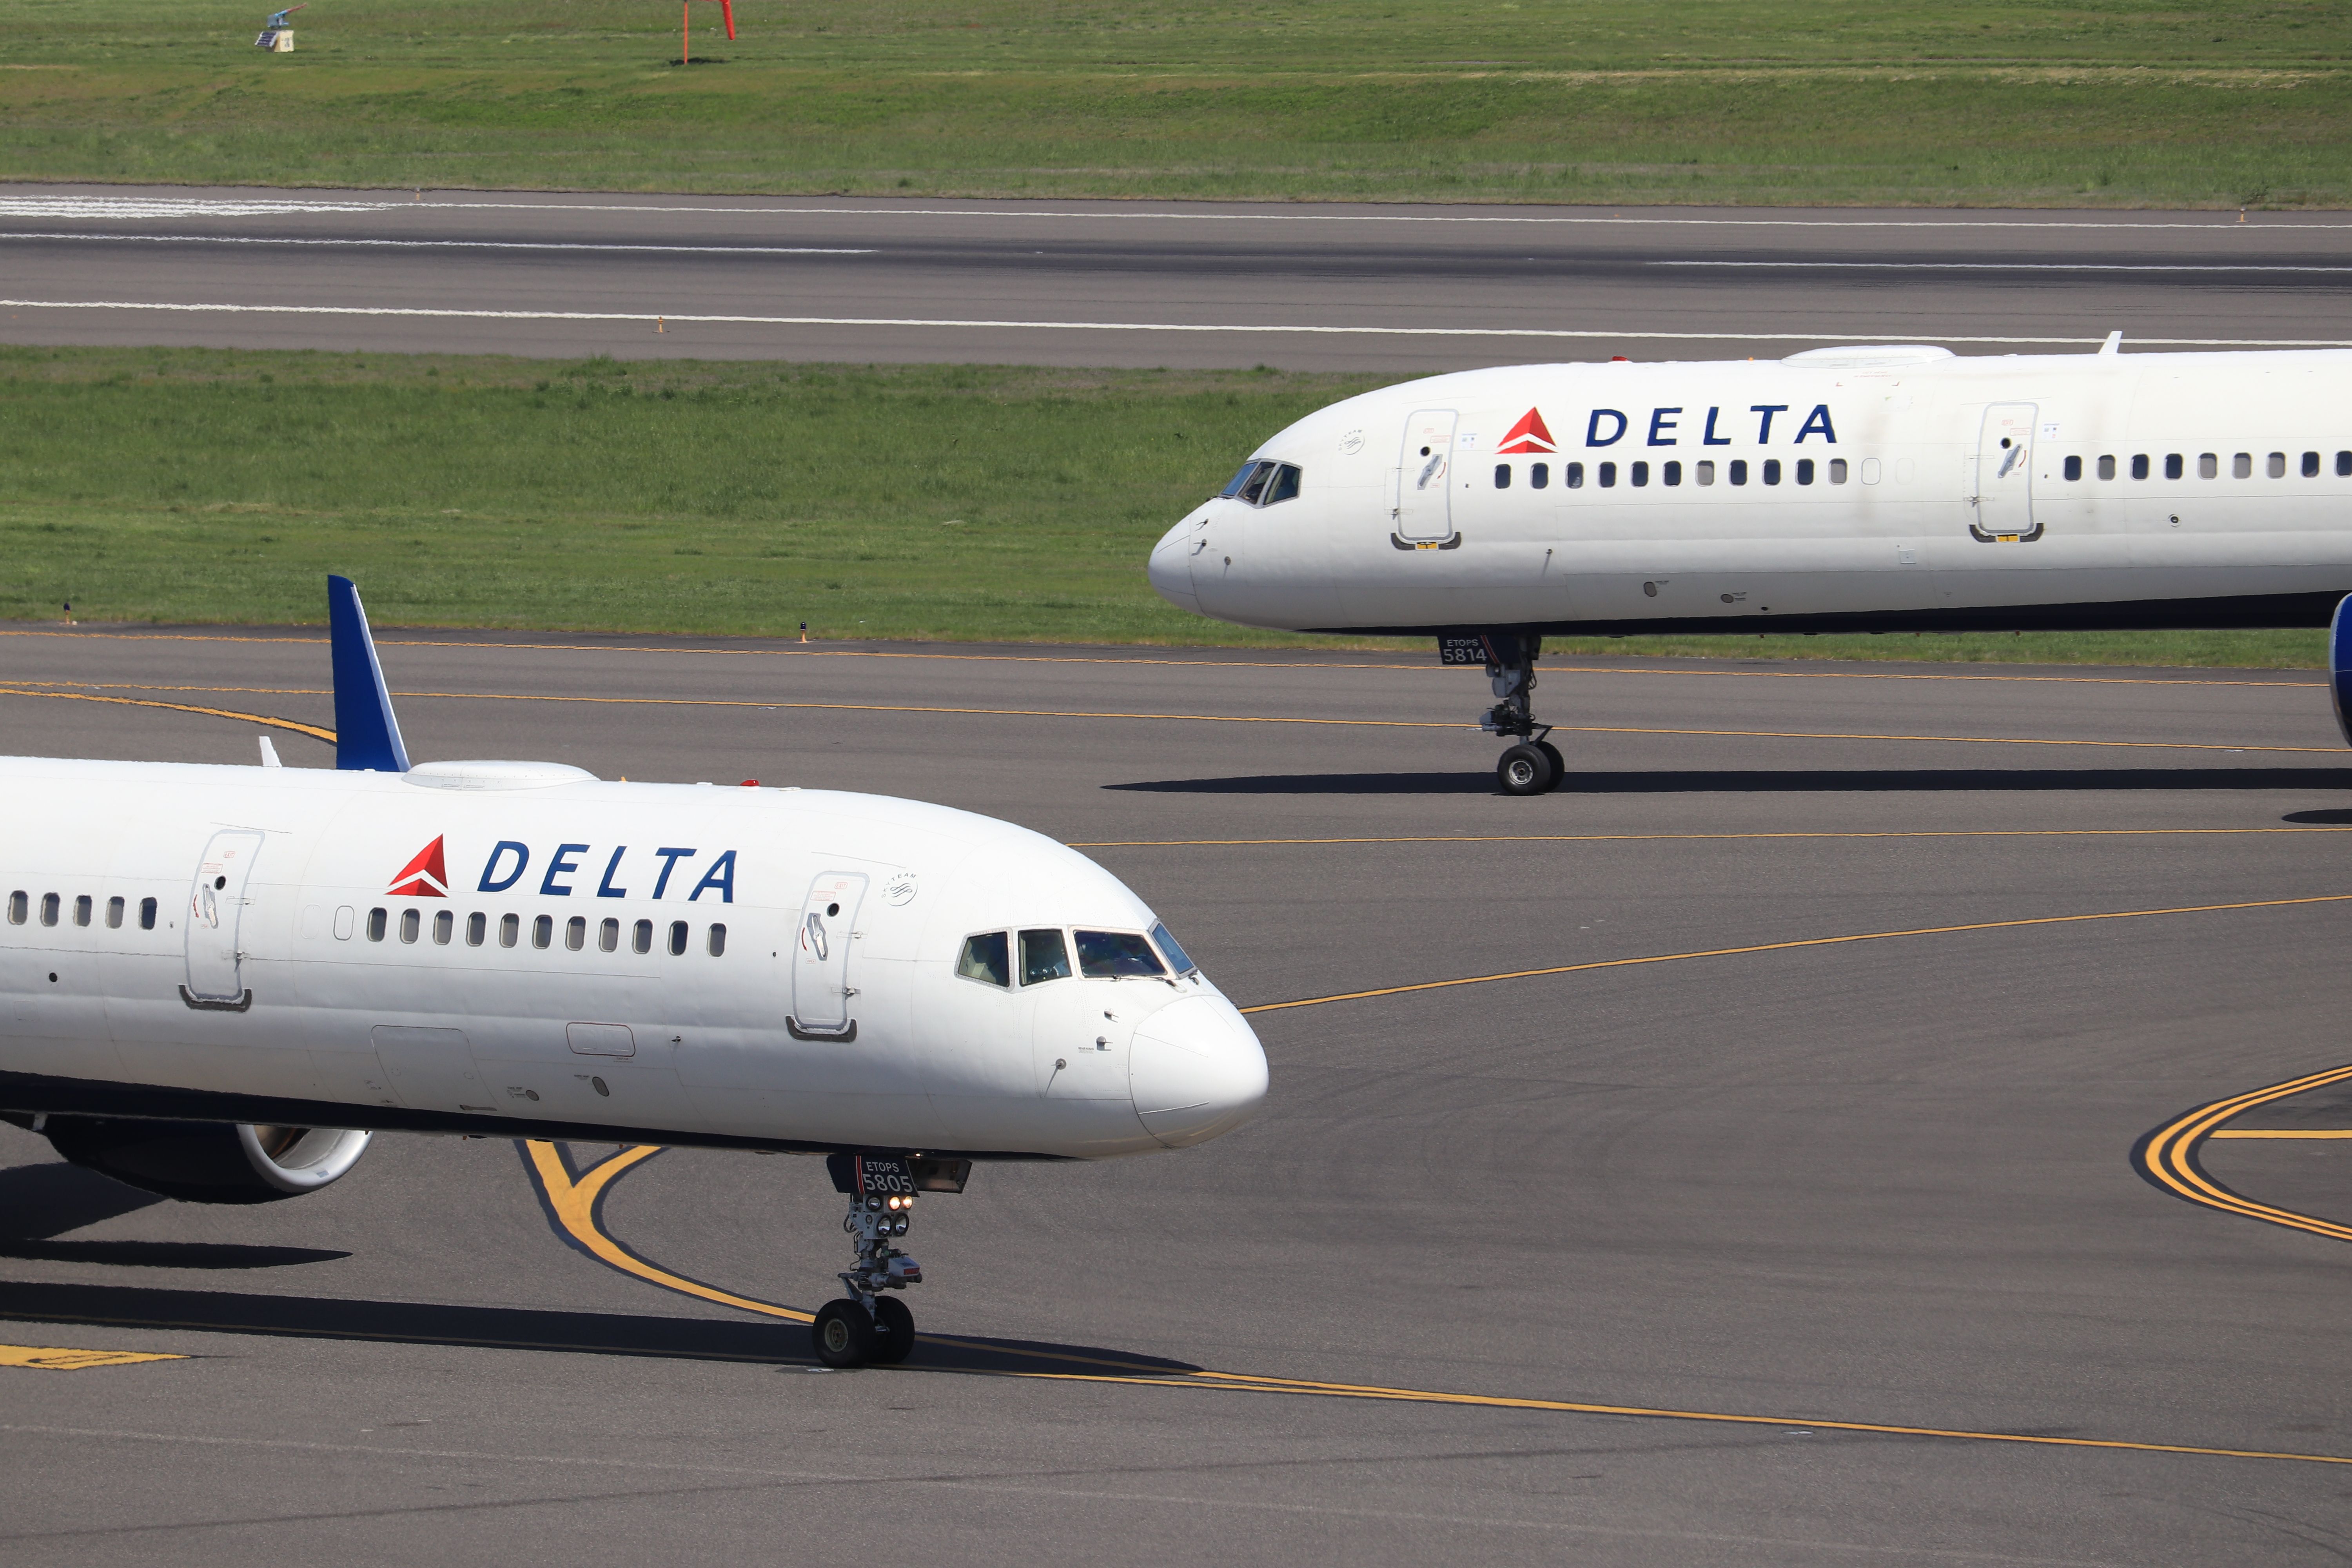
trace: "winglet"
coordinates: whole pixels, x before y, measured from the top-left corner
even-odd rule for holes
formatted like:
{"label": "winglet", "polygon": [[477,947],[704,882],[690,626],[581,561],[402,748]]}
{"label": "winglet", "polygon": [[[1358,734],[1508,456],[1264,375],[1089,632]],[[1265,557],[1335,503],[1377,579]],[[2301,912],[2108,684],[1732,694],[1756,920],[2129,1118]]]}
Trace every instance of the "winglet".
{"label": "winglet", "polygon": [[347,578],[330,574],[328,581],[338,769],[405,773],[410,765],[356,586]]}
{"label": "winglet", "polygon": [[2123,336],[2121,330],[2110,331],[2100,350],[2096,351],[2099,357],[2113,357],[2118,355]]}

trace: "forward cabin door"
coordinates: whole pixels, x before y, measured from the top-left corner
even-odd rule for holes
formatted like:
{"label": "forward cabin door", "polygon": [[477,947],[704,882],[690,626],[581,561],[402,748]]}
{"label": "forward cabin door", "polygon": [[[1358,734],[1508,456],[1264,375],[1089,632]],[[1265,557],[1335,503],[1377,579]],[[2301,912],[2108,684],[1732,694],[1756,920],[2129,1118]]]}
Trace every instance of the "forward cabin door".
{"label": "forward cabin door", "polygon": [[793,1026],[795,1034],[854,1037],[853,1000],[856,993],[851,983],[851,956],[857,913],[869,879],[862,873],[829,872],[819,874],[809,890],[794,938],[792,965]]}
{"label": "forward cabin door", "polygon": [[184,931],[185,989],[190,1001],[234,1005],[247,999],[241,980],[239,937],[242,913],[247,903],[246,890],[264,835],[255,830],[220,830],[212,837],[203,855],[191,888]]}
{"label": "forward cabin door", "polygon": [[1451,470],[1457,414],[1452,410],[1429,410],[1413,413],[1407,423],[1398,468],[1392,478],[1396,537],[1406,542],[1444,541],[1454,532],[1450,516]]}
{"label": "forward cabin door", "polygon": [[2038,405],[2033,404],[2000,404],[1989,406],[1983,416],[1977,456],[1974,537],[1981,541],[2011,542],[2030,540],[2037,534],[2032,499],[2032,451]]}

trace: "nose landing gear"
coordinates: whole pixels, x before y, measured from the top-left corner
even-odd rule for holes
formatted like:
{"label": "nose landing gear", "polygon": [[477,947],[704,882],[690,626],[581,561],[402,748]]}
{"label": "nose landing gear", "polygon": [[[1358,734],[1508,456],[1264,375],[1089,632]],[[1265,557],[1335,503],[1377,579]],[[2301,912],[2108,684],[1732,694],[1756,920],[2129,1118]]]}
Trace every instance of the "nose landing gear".
{"label": "nose landing gear", "polygon": [[1517,742],[1507,748],[1497,762],[1497,779],[1505,794],[1528,795],[1548,792],[1558,784],[1565,770],[1559,751],[1547,738],[1552,727],[1538,723],[1533,716],[1531,695],[1537,684],[1534,667],[1540,651],[1540,637],[1492,634],[1480,637],[1492,689],[1498,701],[1480,716],[1480,729],[1503,736],[1515,737]]}
{"label": "nose landing gear", "polygon": [[892,1244],[908,1232],[919,1184],[927,1190],[961,1191],[971,1162],[857,1154],[828,1157],[835,1185],[850,1197],[842,1228],[855,1238],[856,1257],[852,1268],[838,1274],[849,1294],[820,1308],[812,1324],[813,1350],[825,1366],[842,1368],[902,1363],[913,1348],[915,1334],[911,1310],[894,1292],[922,1282],[921,1266]]}

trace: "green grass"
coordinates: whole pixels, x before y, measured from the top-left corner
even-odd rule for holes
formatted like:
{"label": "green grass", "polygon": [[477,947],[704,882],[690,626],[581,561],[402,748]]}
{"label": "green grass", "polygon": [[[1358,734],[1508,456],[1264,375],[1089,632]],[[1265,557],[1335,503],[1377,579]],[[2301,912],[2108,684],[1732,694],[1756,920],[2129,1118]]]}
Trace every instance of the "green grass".
{"label": "green grass", "polygon": [[[168,350],[0,349],[0,618],[137,621],[283,625],[323,619],[323,573],[352,574],[379,624],[734,634],[867,637],[1331,647],[1330,640],[1249,632],[1181,613],[1150,594],[1142,567],[1150,544],[1273,429],[1381,378],[1278,374],[592,361],[556,365],[489,358]],[[2316,667],[2321,633],[2319,632],[1556,640],[1553,654],[1626,653]]]}
{"label": "green grass", "polygon": [[882,0],[856,6],[742,3],[738,40],[725,41],[716,6],[697,5],[696,65],[678,67],[677,8],[648,0],[316,0],[297,18],[298,53],[263,57],[249,45],[268,0],[0,0],[0,178],[1047,196],[1110,195],[1538,201],[2352,205],[2352,4],[1991,0],[1476,0],[1434,7],[1359,0],[1196,0],[1154,7],[1105,0]]}

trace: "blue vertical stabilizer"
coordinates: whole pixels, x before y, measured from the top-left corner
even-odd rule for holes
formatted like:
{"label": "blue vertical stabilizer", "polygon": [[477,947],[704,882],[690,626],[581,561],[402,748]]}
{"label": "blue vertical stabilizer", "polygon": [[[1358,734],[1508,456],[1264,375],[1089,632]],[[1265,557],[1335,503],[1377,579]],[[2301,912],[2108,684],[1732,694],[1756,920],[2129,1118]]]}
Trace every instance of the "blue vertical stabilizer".
{"label": "blue vertical stabilizer", "polygon": [[410,765],[356,586],[347,577],[328,576],[338,769],[405,773]]}

